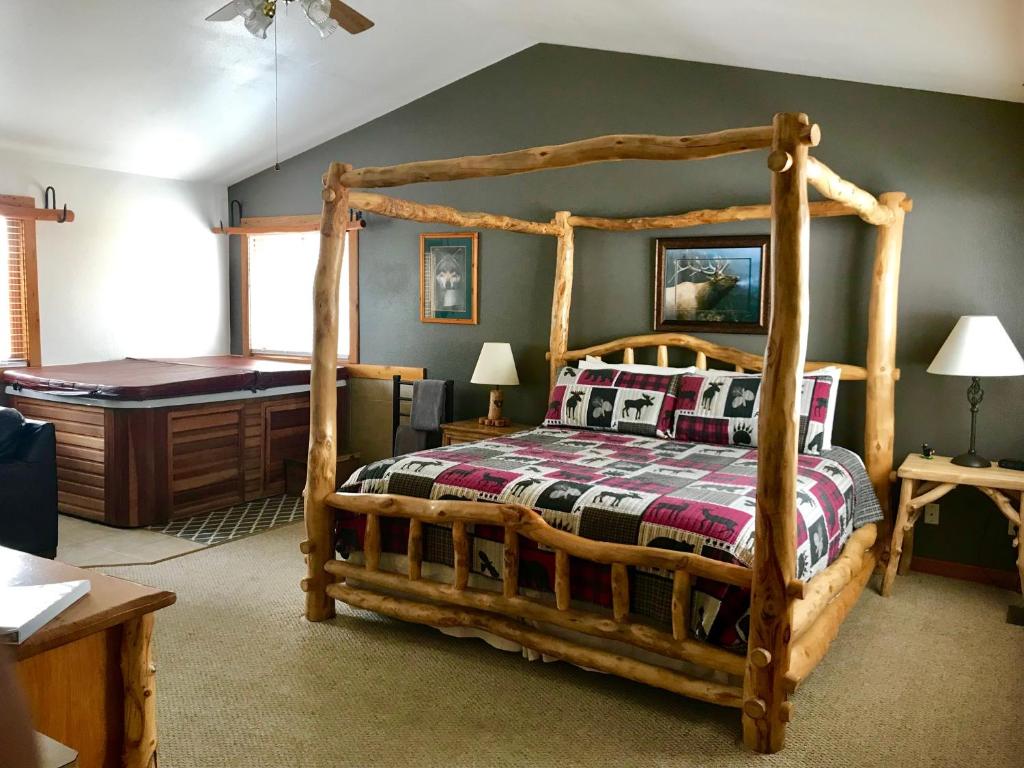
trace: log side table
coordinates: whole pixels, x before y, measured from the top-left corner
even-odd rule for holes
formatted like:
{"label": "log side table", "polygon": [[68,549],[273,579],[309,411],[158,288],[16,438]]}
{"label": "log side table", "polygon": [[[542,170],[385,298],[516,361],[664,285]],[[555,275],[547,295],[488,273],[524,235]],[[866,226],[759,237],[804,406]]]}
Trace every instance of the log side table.
{"label": "log side table", "polygon": [[910,454],[896,472],[902,483],[897,518],[893,529],[889,561],[884,576],[882,591],[883,596],[891,595],[894,580],[897,573],[904,574],[908,571],[912,555],[914,526],[926,505],[939,499],[958,486],[972,486],[990,498],[1007,519],[1018,526],[1017,536],[1012,542],[1018,553],[1017,565],[1024,590],[1024,535],[1019,528],[1024,510],[1024,472],[1000,468],[994,464],[988,468],[973,468],[954,465],[949,457],[934,457],[928,460],[919,454]]}

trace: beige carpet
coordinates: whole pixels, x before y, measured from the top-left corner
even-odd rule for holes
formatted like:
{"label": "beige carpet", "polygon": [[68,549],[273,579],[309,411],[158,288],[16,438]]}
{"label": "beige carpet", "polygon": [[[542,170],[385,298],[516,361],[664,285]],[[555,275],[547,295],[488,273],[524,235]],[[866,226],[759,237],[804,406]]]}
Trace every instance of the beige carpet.
{"label": "beige carpet", "polygon": [[797,695],[786,751],[764,758],[745,752],[739,740],[739,714],[559,663],[531,663],[473,640],[456,640],[427,629],[340,607],[334,621],[315,625],[302,620],[300,525],[290,525],[244,540],[153,565],[104,569],[111,573],[178,592],[178,604],[157,614],[156,647],[161,768],[226,767],[264,768],[355,766],[750,766],[923,766],[995,768],[1024,765],[1024,629],[1004,624],[1006,606],[1015,596],[997,589],[917,574],[899,579],[892,600],[866,591],[825,661]]}

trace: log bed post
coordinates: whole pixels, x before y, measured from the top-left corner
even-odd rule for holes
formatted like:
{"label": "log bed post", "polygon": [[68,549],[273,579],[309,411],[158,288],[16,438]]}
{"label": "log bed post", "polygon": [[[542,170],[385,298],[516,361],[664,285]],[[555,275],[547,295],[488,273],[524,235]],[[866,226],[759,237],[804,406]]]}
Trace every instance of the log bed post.
{"label": "log bed post", "polygon": [[574,230],[569,221],[571,213],[567,211],[555,212],[554,223],[559,229],[557,248],[549,346],[550,372],[550,389],[554,388],[559,369],[565,362],[565,353],[568,347],[568,333],[573,277],[574,239]]}
{"label": "log bed post", "polygon": [[807,185],[808,144],[801,138],[810,122],[805,114],[780,113],[773,118],[774,136],[768,165],[772,170],[771,192],[772,212],[771,228],[773,305],[766,348],[759,421],[759,446],[754,560],[747,661],[744,680],[742,723],[745,745],[759,752],[776,752],[783,747],[789,710],[784,683],[789,660],[794,599],[787,592],[795,577],[796,495],[800,394],[807,339],[809,248],[809,215]]}
{"label": "log bed post", "polygon": [[[894,423],[896,369],[895,364],[897,332],[898,289],[905,211],[905,194],[900,191],[881,194],[878,201],[893,213],[892,223],[878,226],[869,308],[867,353],[866,358],[865,463],[885,515],[886,528],[892,524],[889,477],[893,467]],[[878,540],[881,547],[890,539],[884,529]]]}
{"label": "log bed post", "polygon": [[327,561],[333,558],[333,511],[325,503],[325,498],[336,490],[337,421],[337,369],[339,285],[349,207],[347,188],[340,184],[340,177],[352,167],[333,162],[323,180],[320,250],[313,286],[314,321],[311,363],[310,424],[307,476],[304,494],[304,518],[306,529],[307,578],[302,581],[306,594],[306,618],[310,621],[321,621],[335,616],[335,602],[325,591],[334,578],[323,569]]}

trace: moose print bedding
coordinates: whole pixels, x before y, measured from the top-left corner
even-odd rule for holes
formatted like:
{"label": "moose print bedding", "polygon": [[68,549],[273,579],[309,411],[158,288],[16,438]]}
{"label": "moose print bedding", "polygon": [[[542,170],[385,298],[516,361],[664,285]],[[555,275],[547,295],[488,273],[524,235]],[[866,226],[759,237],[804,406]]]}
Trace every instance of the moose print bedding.
{"label": "moose print bedding", "polygon": [[[355,472],[339,489],[346,492],[387,493],[434,499],[465,499],[526,504],[537,511],[550,525],[590,539],[695,552],[709,558],[750,566],[753,558],[757,451],[748,447],[679,442],[655,437],[544,426],[524,433],[424,451],[375,462]],[[837,447],[817,455],[799,456],[797,577],[807,579],[824,569],[839,553],[854,528],[881,519],[879,506],[860,459],[850,451]],[[705,579],[694,579],[691,625],[699,638],[738,650],[745,646],[750,592]],[[669,572],[640,568],[631,572],[631,612],[670,625],[672,579]],[[610,567],[575,559],[570,570],[572,598],[607,607],[611,605]],[[471,533],[472,572],[500,580],[503,567],[503,530],[478,524]],[[521,540],[520,586],[550,592],[554,582],[554,553],[525,539]],[[424,526],[424,561],[453,565],[451,536],[444,528]],[[342,558],[361,548],[365,523],[362,516],[339,514],[336,542]],[[383,518],[381,532],[383,551],[405,554],[409,522]]]}

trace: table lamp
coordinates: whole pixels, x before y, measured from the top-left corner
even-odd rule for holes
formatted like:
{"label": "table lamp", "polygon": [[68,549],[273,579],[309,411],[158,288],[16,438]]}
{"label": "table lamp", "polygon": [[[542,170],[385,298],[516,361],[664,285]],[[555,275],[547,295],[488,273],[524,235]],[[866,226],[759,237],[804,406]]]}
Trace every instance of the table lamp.
{"label": "table lamp", "polygon": [[479,423],[489,426],[509,426],[509,421],[502,417],[503,396],[500,389],[500,385],[518,385],[519,381],[510,344],[499,342],[486,342],[483,346],[471,379],[471,383],[493,385],[490,395],[488,416],[479,418]]}
{"label": "table lamp", "polygon": [[966,392],[971,414],[970,446],[968,451],[953,458],[951,463],[968,467],[989,467],[992,463],[976,453],[976,423],[978,410],[984,394],[979,377],[1024,375],[1024,361],[997,317],[991,316],[967,315],[960,318],[926,371],[935,374],[971,377],[972,381]]}

